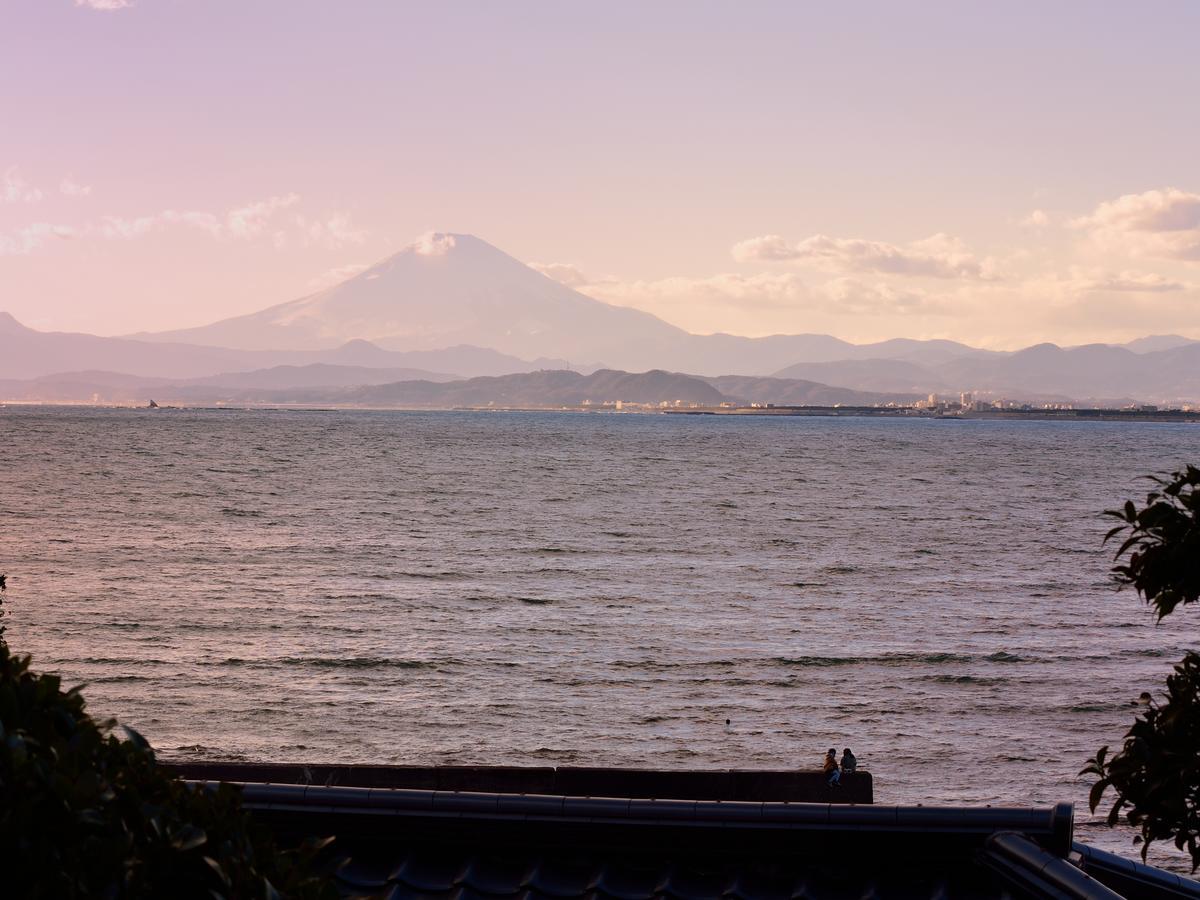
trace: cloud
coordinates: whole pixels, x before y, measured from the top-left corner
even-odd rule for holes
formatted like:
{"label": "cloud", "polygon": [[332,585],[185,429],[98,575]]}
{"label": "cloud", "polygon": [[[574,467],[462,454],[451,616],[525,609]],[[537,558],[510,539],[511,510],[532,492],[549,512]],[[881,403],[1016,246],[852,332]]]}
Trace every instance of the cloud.
{"label": "cloud", "polygon": [[[317,245],[333,249],[366,240],[366,232],[352,227],[348,214],[339,212],[323,219],[298,216],[284,221],[280,214],[300,202],[299,194],[288,193],[246,203],[218,213],[201,210],[166,210],[136,217],[104,216],[76,227],[53,226],[59,236],[68,231],[73,236],[119,241],[133,240],[175,228],[197,230],[221,241],[242,242],[268,240],[277,248],[282,248],[297,240],[302,247]],[[36,230],[27,234],[24,230],[5,236],[4,253],[30,252],[46,242]],[[61,191],[76,196],[86,196],[89,188],[64,179]],[[15,192],[25,189],[19,179],[10,178],[3,190]]]}
{"label": "cloud", "polygon": [[1030,293],[1051,293],[1066,297],[1073,297],[1101,293],[1122,293],[1163,294],[1189,290],[1192,286],[1182,282],[1169,279],[1157,273],[1142,273],[1126,270],[1115,272],[1071,266],[1063,275],[1056,274],[1031,278],[1025,284]]}
{"label": "cloud", "polygon": [[309,220],[302,217],[296,217],[296,224],[300,227],[305,244],[319,245],[333,249],[337,249],[347,244],[360,243],[366,240],[367,234],[365,230],[356,229],[351,226],[348,213],[337,212],[325,220]]}
{"label": "cloud", "polygon": [[221,219],[214,214],[197,211],[186,211],[166,210],[159,213],[130,219],[113,216],[104,216],[99,225],[89,227],[87,231],[107,239],[118,240],[136,239],[171,226],[182,225],[193,227],[206,232],[215,237],[222,237],[224,227]]}
{"label": "cloud", "polygon": [[28,184],[20,175],[16,166],[6,169],[0,182],[0,202],[13,203],[35,203],[44,199],[42,191]]}
{"label": "cloud", "polygon": [[1185,192],[1174,187],[1121,196],[1115,200],[1101,203],[1090,215],[1077,218],[1070,223],[1076,228],[1087,231],[1094,241],[1107,248],[1124,250],[1132,255],[1141,255],[1188,261],[1200,261],[1200,194]]}
{"label": "cloud", "polygon": [[[180,211],[168,209],[158,213],[130,219],[113,216],[104,216],[99,225],[89,227],[87,231],[108,239],[133,239],[174,226],[183,226],[197,229],[219,239],[248,241],[267,235],[276,213],[297,203],[300,198],[295,193],[268,198],[233,208],[222,214],[200,211]],[[271,232],[271,236],[278,246],[280,232],[276,229]]]}
{"label": "cloud", "polygon": [[[15,165],[5,170],[0,181],[0,203],[37,203],[46,198],[43,191],[25,181]],[[60,180],[59,193],[69,197],[83,197],[91,194],[92,188],[75,182],[72,178],[67,177]]]}
{"label": "cloud", "polygon": [[456,246],[456,238],[451,234],[432,232],[427,232],[416,239],[406,248],[422,256],[440,256],[446,254]]}
{"label": "cloud", "polygon": [[1044,211],[1040,209],[1035,209],[1019,223],[1024,227],[1038,229],[1048,227],[1051,221],[1049,215]]}
{"label": "cloud", "polygon": [[1181,282],[1170,280],[1158,274],[1139,274],[1126,271],[1116,274],[1110,274],[1095,278],[1082,284],[1080,290],[1093,291],[1159,293],[1186,290],[1189,286]]}
{"label": "cloud", "polygon": [[849,277],[834,280],[822,286],[819,293],[829,301],[828,309],[854,314],[927,315],[948,315],[956,313],[955,307],[944,299],[919,291],[898,288],[885,282],[868,283]]}
{"label": "cloud", "polygon": [[588,284],[589,280],[579,268],[573,264],[567,263],[548,263],[528,262],[528,266],[549,278],[560,283],[573,288]]}
{"label": "cloud", "polygon": [[264,233],[273,214],[280,210],[293,206],[300,200],[299,195],[292,193],[280,196],[274,196],[233,209],[226,214],[224,228],[226,235],[234,239],[245,240],[259,237]]}
{"label": "cloud", "polygon": [[132,8],[134,4],[133,0],[75,0],[75,6],[101,11],[114,11],[128,8]]}
{"label": "cloud", "polygon": [[69,177],[61,179],[59,190],[62,195],[72,197],[84,197],[89,196],[92,192],[92,187],[76,183]]}
{"label": "cloud", "polygon": [[921,291],[900,289],[880,281],[868,282],[850,277],[838,278],[822,284],[810,285],[796,273],[724,273],[703,278],[671,277],[657,280],[628,282],[606,281],[580,286],[585,293],[614,304],[653,308],[706,306],[747,311],[798,311],[853,314],[921,315],[945,315],[954,313],[954,306]]}
{"label": "cloud", "polygon": [[7,234],[0,233],[0,256],[9,255],[27,255],[52,239],[69,239],[77,235],[76,230],[68,226],[45,223],[34,223]]}
{"label": "cloud", "polygon": [[738,242],[732,249],[733,258],[740,262],[809,262],[835,271],[860,272],[952,279],[994,280],[997,276],[994,262],[989,259],[980,260],[968,251],[961,240],[940,233],[920,241],[913,242],[904,247],[883,242],[858,239],[843,239],[817,234],[792,245],[779,235],[767,235]]}

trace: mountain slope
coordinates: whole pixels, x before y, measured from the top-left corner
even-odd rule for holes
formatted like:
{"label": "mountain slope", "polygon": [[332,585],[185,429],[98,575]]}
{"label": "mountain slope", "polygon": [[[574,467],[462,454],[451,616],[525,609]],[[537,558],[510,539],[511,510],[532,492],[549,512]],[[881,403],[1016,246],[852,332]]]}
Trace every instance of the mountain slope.
{"label": "mountain slope", "polygon": [[461,376],[411,368],[348,366],[319,363],[306,365],[284,365],[247,372],[224,373],[190,381],[186,384],[242,389],[288,390],[306,388],[363,386],[417,380],[444,382],[461,380]]}
{"label": "mountain slope", "polygon": [[521,357],[556,355],[582,362],[648,359],[688,340],[689,334],[645,312],[604,304],[550,279],[481,240],[470,235],[442,234],[429,236],[350,279],[321,292],[251,314],[202,327],[137,337],[243,349],[311,350],[335,347],[351,339],[366,339],[392,350],[425,350],[460,344],[484,346]]}
{"label": "mountain slope", "polygon": [[1175,334],[1167,335],[1153,335],[1140,338],[1130,341],[1120,346],[1137,353],[1142,353],[1173,349],[1199,343],[1198,341]]}
{"label": "mountain slope", "polygon": [[751,403],[806,406],[870,406],[890,403],[907,404],[922,398],[920,393],[875,392],[849,389],[802,379],[786,378],[766,378],[750,376],[722,376],[704,379],[727,397],[744,405]]}
{"label": "mountain slope", "polygon": [[554,370],[495,378],[480,378],[440,385],[423,382],[408,382],[357,389],[351,395],[355,402],[397,405],[550,407],[559,406],[579,406],[585,403],[599,404],[609,401],[624,401],[648,404],[679,401],[715,406],[726,399],[715,387],[693,376],[656,370],[642,373],[600,370],[587,376],[572,371]]}
{"label": "mountain slope", "polygon": [[942,376],[926,367],[910,362],[893,359],[845,359],[840,361],[799,363],[775,372],[774,377],[780,379],[802,379],[864,391],[901,392],[920,394],[947,390],[951,387]]}

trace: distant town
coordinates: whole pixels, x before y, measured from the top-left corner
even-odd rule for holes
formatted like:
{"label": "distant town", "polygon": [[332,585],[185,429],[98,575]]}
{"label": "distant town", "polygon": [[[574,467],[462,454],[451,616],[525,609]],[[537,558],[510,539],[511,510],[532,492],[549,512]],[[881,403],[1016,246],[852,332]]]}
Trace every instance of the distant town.
{"label": "distant town", "polygon": [[[712,407],[678,401],[655,404],[637,404],[620,401],[609,401],[595,406],[616,411],[639,411],[699,415],[837,416],[948,418],[955,419],[1013,419],[1071,421],[1123,421],[1200,423],[1200,405],[1184,404],[1177,407],[1162,407],[1151,404],[1132,404],[1120,407],[1091,407],[1062,402],[1038,404],[980,397],[970,392],[963,392],[954,397],[929,393],[927,398],[910,404],[886,403],[875,405],[781,405],[766,403],[737,404],[729,401]],[[584,408],[595,407],[585,402]]]}

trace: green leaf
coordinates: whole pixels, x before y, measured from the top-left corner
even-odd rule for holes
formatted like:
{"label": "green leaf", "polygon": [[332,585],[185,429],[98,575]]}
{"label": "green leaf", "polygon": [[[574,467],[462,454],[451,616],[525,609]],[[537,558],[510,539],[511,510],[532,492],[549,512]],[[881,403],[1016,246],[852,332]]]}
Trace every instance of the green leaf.
{"label": "green leaf", "polygon": [[187,823],[173,837],[171,844],[176,850],[185,852],[204,845],[207,841],[207,834],[203,829]]}

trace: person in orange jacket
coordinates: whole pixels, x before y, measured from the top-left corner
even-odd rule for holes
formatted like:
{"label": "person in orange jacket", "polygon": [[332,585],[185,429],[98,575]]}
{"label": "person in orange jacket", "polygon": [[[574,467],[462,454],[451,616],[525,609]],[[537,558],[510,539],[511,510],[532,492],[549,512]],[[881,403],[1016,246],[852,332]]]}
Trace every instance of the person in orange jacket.
{"label": "person in orange jacket", "polygon": [[830,787],[839,785],[841,775],[836,756],[836,749],[830,748],[827,753],[824,760],[822,770],[827,779],[827,782]]}

